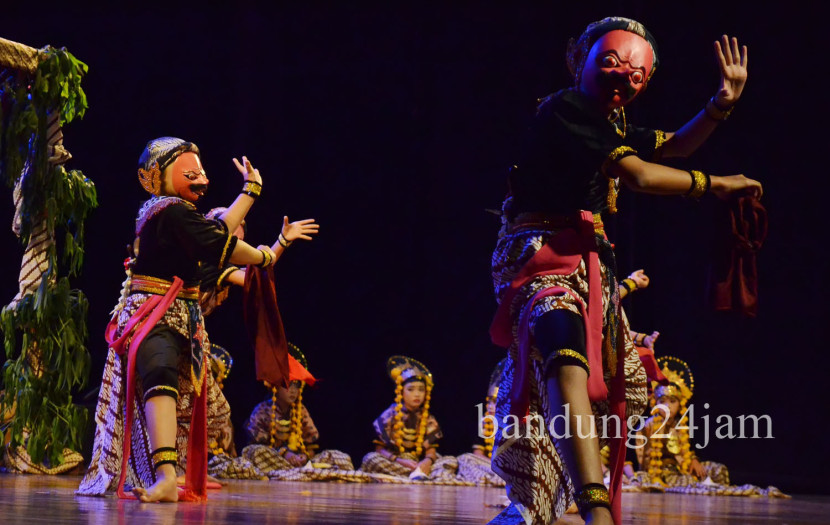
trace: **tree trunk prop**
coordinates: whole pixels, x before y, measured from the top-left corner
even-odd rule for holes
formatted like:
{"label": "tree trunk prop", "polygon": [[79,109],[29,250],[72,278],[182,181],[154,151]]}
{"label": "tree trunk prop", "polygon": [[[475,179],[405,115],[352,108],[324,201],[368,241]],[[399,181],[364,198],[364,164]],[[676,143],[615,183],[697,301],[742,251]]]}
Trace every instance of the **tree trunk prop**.
{"label": "tree trunk prop", "polygon": [[82,266],[84,220],[98,204],[94,184],[79,171],[65,169],[64,165],[72,156],[63,146],[62,126],[83,115],[87,107],[86,97],[79,84],[88,67],[64,49],[46,47],[39,50],[0,38],[0,176],[13,190],[15,209],[12,229],[26,247],[20,269],[18,294],[0,312],[0,320],[7,360],[3,368],[2,383],[5,390],[0,391],[0,429],[5,435],[5,457],[10,469],[25,472],[54,474],[70,470],[83,460],[78,453],[88,413],[72,402],[72,395],[87,384],[91,358],[85,345],[88,336],[86,321],[88,305],[83,292],[70,288],[69,277],[78,275]]}

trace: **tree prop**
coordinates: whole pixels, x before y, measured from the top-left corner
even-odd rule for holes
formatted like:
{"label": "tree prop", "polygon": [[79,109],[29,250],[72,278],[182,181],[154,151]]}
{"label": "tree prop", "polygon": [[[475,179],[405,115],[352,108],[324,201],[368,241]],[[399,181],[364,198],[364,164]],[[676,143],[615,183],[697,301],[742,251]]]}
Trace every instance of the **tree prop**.
{"label": "tree prop", "polygon": [[0,394],[0,430],[9,434],[9,457],[19,457],[23,446],[32,463],[48,465],[37,471],[49,473],[68,462],[66,455],[80,448],[87,417],[86,410],[72,403],[72,394],[85,386],[90,368],[90,355],[85,345],[88,335],[86,322],[88,303],[82,291],[71,288],[68,278],[79,274],[83,262],[84,220],[97,205],[95,185],[78,170],[66,170],[63,165],[72,157],[63,146],[62,126],[83,115],[88,105],[80,83],[88,67],[67,51],[48,46],[39,50],[0,38],[0,176],[13,191],[15,212],[12,228],[25,248],[19,276],[19,292],[0,314],[0,329],[3,333],[7,360],[3,368],[2,383],[5,389]]}

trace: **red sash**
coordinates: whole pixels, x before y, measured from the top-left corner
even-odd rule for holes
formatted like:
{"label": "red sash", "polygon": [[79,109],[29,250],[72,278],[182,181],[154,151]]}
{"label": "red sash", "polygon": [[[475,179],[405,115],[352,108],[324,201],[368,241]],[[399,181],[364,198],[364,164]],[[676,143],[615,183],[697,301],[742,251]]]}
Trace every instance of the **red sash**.
{"label": "red sash", "polygon": [[[162,318],[177,296],[182,287],[181,278],[175,277],[165,295],[151,295],[138,309],[127,323],[121,336],[116,339],[117,327],[117,315],[112,318],[105,331],[105,338],[111,348],[119,355],[127,354],[127,387],[125,425],[123,443],[121,471],[117,491],[118,497],[124,499],[136,499],[124,492],[124,488],[131,449],[131,434],[134,417],[133,408],[135,397],[135,360],[137,351],[143,340]],[[178,495],[181,501],[201,501],[207,499],[207,424],[206,391],[207,381],[203,381],[201,391],[193,406],[188,446],[185,489]]]}
{"label": "red sash", "polygon": [[[613,376],[610,396],[603,377],[602,354],[603,337],[602,286],[598,252],[595,240],[595,226],[592,212],[581,211],[575,228],[566,228],[554,235],[523,267],[504,294],[490,329],[491,340],[501,347],[509,347],[513,339],[510,312],[513,301],[519,290],[533,279],[548,275],[567,275],[576,270],[581,260],[585,260],[588,272],[589,297],[587,309],[582,301],[578,300],[585,327],[586,351],[589,365],[588,390],[589,399],[593,402],[609,399],[609,412],[620,420],[619,437],[610,438],[611,501],[614,523],[621,524],[621,495],[622,473],[625,457],[625,435],[627,431],[625,417],[625,386],[623,333],[619,337],[617,366]],[[529,385],[531,340],[529,316],[533,304],[544,297],[566,293],[576,296],[566,288],[552,287],[540,291],[532,297],[520,316],[518,326],[518,351],[510,394],[512,414],[521,417],[527,416],[529,408]]]}

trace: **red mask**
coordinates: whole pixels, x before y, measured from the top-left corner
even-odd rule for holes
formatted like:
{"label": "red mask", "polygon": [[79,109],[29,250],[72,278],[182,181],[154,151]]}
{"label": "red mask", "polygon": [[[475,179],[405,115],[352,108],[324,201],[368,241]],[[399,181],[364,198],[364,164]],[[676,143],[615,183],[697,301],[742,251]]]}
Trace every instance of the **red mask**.
{"label": "red mask", "polygon": [[203,196],[207,189],[209,181],[202,166],[198,155],[193,152],[185,152],[178,156],[174,162],[166,170],[168,174],[165,181],[167,193],[178,196],[190,202],[196,202]]}
{"label": "red mask", "polygon": [[637,34],[622,30],[615,30],[607,33],[595,42],[587,56],[580,80],[580,89],[602,104],[603,108],[609,111],[624,106],[633,100],[645,87],[653,66],[653,52],[648,42]]}

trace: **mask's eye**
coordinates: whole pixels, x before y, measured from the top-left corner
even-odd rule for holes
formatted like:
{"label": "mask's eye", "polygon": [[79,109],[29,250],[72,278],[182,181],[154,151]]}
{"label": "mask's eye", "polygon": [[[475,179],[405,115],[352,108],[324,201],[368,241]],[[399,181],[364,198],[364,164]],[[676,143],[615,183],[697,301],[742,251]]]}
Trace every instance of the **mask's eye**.
{"label": "mask's eye", "polygon": [[612,55],[607,55],[601,58],[601,67],[617,67],[619,64],[618,60]]}
{"label": "mask's eye", "polygon": [[639,84],[643,82],[645,77],[644,76],[643,72],[639,70],[635,70],[637,71],[633,71],[630,75],[630,79],[633,84]]}

